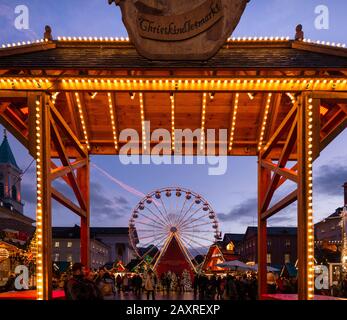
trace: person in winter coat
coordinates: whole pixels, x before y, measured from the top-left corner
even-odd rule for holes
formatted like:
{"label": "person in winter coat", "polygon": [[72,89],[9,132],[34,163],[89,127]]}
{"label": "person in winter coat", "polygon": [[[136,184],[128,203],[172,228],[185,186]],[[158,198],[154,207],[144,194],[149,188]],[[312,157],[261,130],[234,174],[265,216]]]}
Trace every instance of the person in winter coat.
{"label": "person in winter coat", "polygon": [[152,295],[152,300],[155,300],[155,279],[152,271],[150,270],[147,275],[147,276],[145,280],[145,289],[147,292],[147,300],[151,299],[150,298],[150,295]]}

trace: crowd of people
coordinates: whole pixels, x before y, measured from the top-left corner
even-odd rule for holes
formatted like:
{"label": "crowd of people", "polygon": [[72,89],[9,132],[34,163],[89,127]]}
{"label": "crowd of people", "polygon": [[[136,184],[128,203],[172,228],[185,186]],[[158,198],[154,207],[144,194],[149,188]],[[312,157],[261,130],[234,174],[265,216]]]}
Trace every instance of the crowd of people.
{"label": "crowd of people", "polygon": [[[83,265],[79,263],[75,263],[72,267],[72,274],[61,274],[59,278],[55,278],[53,282],[54,287],[64,289],[67,300],[102,300],[109,296],[111,299],[118,294],[123,294],[125,299],[130,293],[141,300],[143,294],[149,299],[155,300],[157,292],[162,292],[165,296],[174,292],[181,294],[188,291],[194,295],[193,299],[206,300],[255,300],[258,298],[257,281],[257,277],[256,273],[229,273],[223,276],[213,275],[208,276],[203,274],[194,276],[191,284],[183,275],[178,276],[171,272],[164,273],[158,278],[156,274],[150,270],[144,274],[117,274],[102,267],[97,271],[86,270]],[[295,278],[289,279],[282,277],[278,277],[273,274],[268,274],[268,293],[275,293],[292,294],[297,293],[297,281]],[[342,294],[337,296],[345,296],[347,289],[347,276],[341,288]]]}
{"label": "crowd of people", "polygon": [[200,300],[256,300],[257,296],[257,279],[255,274],[247,274],[239,275],[229,274],[225,277],[213,275],[209,277],[205,275],[198,275],[194,278],[193,285],[194,293],[194,297]]}

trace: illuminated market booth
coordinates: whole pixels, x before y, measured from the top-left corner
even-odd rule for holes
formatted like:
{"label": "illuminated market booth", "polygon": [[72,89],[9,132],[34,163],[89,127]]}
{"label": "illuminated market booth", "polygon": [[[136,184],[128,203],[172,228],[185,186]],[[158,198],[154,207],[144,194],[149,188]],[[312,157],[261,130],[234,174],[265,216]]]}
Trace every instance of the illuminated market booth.
{"label": "illuminated market booth", "polygon": [[[232,38],[223,43],[212,57],[192,59],[185,58],[175,59],[146,58],[139,54],[134,45],[126,39],[106,38],[60,37],[56,40],[44,40],[33,43],[11,44],[0,49],[0,122],[24,145],[36,160],[37,178],[37,265],[37,299],[52,299],[51,283],[52,275],[51,264],[52,198],[67,207],[81,218],[81,262],[89,265],[89,221],[90,217],[89,176],[89,157],[99,155],[119,155],[129,138],[121,134],[123,129],[131,128],[140,133],[138,154],[147,155],[162,139],[151,134],[158,128],[166,129],[172,136],[162,154],[175,154],[175,129],[202,129],[203,134],[200,140],[186,141],[182,148],[192,143],[194,156],[215,153],[205,138],[208,129],[227,129],[228,134],[217,136],[217,155],[224,147],[227,156],[250,156],[258,158],[258,197],[259,201],[258,220],[259,293],[262,299],[266,291],[267,241],[266,230],[267,220],[297,200],[298,234],[298,275],[299,299],[314,299],[314,248],[312,194],[312,165],[323,150],[347,127],[347,50],[340,44],[290,40],[286,38]],[[298,188],[276,203],[272,201],[277,189],[288,181],[293,182]],[[76,198],[74,202],[51,185],[57,179],[62,179],[74,192]],[[150,121],[150,130],[145,126]]]}

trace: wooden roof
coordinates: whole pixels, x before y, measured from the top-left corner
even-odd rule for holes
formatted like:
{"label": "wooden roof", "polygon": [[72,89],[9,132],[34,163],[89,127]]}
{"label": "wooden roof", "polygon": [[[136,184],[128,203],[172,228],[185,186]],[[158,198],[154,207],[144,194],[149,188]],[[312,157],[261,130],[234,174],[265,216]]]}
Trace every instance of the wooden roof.
{"label": "wooden roof", "polygon": [[[265,123],[264,143],[268,140],[292,108],[294,93],[303,91],[328,93],[321,99],[321,115],[322,139],[347,119],[347,49],[323,45],[285,40],[264,41],[236,40],[227,42],[216,56],[206,61],[150,61],[140,56],[129,42],[115,41],[81,41],[77,40],[38,43],[0,49],[0,90],[1,122],[25,144],[28,139],[29,106],[30,94],[33,90],[52,94],[59,92],[55,103],[56,107],[81,142],[86,143],[86,136],[83,132],[79,111],[80,107],[86,124],[90,154],[117,154],[126,141],[118,140],[119,149],[115,149],[114,132],[118,138],[121,131],[128,128],[136,129],[141,139],[142,125],[140,97],[142,91],[144,120],[150,121],[151,132],[160,127],[172,133],[172,106],[170,97],[174,92],[174,129],[194,129],[203,127],[207,129],[228,129],[228,138],[217,141],[228,145],[234,116],[236,114],[234,142],[228,154],[256,156],[266,108],[270,111]],[[221,89],[210,84],[219,79],[235,80],[234,85],[226,85]],[[184,79],[208,80],[207,86],[184,85]],[[147,79],[162,79],[168,83],[164,89]],[[261,78],[272,83],[258,88],[257,83]],[[109,85],[113,79],[123,79],[125,84]],[[247,78],[248,84],[243,86],[236,83],[237,79]],[[202,122],[202,109],[206,110],[206,119]],[[316,79],[320,79],[322,83],[315,87]],[[235,103],[238,99],[238,109],[235,113]],[[208,95],[204,106],[204,93]],[[114,115],[113,123],[111,117],[111,108]],[[151,140],[152,146],[159,141]],[[93,83],[96,78],[99,84]]]}

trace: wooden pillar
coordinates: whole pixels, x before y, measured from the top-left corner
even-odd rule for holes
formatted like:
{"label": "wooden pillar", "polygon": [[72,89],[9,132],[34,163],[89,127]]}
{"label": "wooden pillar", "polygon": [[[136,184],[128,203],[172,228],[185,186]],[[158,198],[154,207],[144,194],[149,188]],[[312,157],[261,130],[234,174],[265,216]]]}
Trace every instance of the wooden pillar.
{"label": "wooden pillar", "polygon": [[319,142],[314,133],[314,114],[318,110],[314,110],[313,101],[308,95],[304,94],[299,98],[298,111],[298,133],[297,144],[298,166],[298,247],[298,296],[299,300],[304,300],[313,299],[314,291],[314,242],[312,200],[312,168],[315,145]]}
{"label": "wooden pillar", "polygon": [[44,93],[36,98],[35,109],[30,111],[35,112],[36,122],[36,127],[29,128],[36,131],[36,136],[36,160],[37,182],[37,207],[36,220],[37,250],[36,270],[37,276],[37,297],[41,300],[50,300],[52,297],[52,235],[51,192],[51,169],[50,165],[51,159],[51,146],[50,123],[50,109],[48,99]]}
{"label": "wooden pillar", "polygon": [[88,268],[90,267],[90,172],[89,157],[88,157],[86,166],[83,167],[78,170],[77,177],[79,184],[86,206],[86,216],[81,218],[81,231],[80,236],[81,246],[80,251],[81,249],[81,263]]}
{"label": "wooden pillar", "polygon": [[262,156],[260,152],[258,163],[258,297],[261,301],[263,295],[267,293],[267,223],[266,219],[261,219],[263,201],[266,195],[267,189],[271,180],[271,174],[269,170],[267,170],[261,166],[261,162]]}

